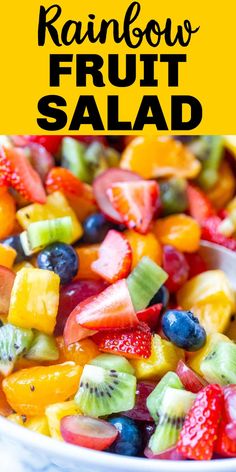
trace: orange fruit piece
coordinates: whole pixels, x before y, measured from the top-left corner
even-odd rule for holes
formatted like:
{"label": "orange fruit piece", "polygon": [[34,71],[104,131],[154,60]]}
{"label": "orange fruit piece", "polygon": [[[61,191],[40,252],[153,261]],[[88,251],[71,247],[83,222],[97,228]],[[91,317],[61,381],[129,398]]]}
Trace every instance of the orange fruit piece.
{"label": "orange fruit piece", "polygon": [[76,251],[78,255],[79,259],[79,270],[77,276],[74,278],[81,279],[90,279],[99,280],[100,278],[96,273],[92,271],[91,265],[94,261],[98,259],[98,253],[99,247],[98,243],[93,245],[87,245],[76,248]]}
{"label": "orange fruit piece", "polygon": [[16,209],[15,208],[15,202],[12,196],[7,192],[6,192],[2,195],[0,195],[0,239],[2,239],[10,235],[13,230],[15,222]]}
{"label": "orange fruit piece", "polygon": [[217,211],[225,207],[229,201],[233,198],[235,191],[236,186],[235,179],[233,172],[230,166],[227,161],[223,161],[220,167],[219,172],[219,178],[215,185],[207,193],[207,195],[213,204]]}
{"label": "orange fruit piece", "polygon": [[44,367],[40,366],[21,370],[12,374],[3,380],[3,390],[6,396],[8,402],[14,411],[20,414],[32,416],[39,415],[43,415],[46,407],[51,404],[64,401],[76,393],[81,375],[82,371],[81,367],[72,363],[66,363]]}
{"label": "orange fruit piece", "polygon": [[169,137],[151,136],[142,136],[133,139],[123,152],[120,164],[121,168],[130,170],[139,174],[144,178],[149,179],[159,177],[172,177],[170,176],[189,178],[195,178],[201,170],[201,164],[189,150],[181,142]]}
{"label": "orange fruit piece", "polygon": [[[8,403],[6,399],[6,397],[2,389],[2,384],[0,384],[0,415],[5,417],[9,416],[12,412],[12,409]],[[1,381],[2,383],[2,380]]]}
{"label": "orange fruit piece", "polygon": [[161,243],[165,245],[171,245],[180,251],[189,253],[197,251],[199,247],[200,239],[201,232],[199,224],[192,218],[184,214],[180,214],[176,215],[172,215],[161,219],[156,222],[154,226],[154,232]]}
{"label": "orange fruit piece", "polygon": [[13,265],[17,254],[15,250],[9,246],[5,246],[2,244],[0,244],[0,265],[1,265],[8,268],[12,268]]}
{"label": "orange fruit piece", "polygon": [[129,242],[132,250],[132,269],[136,266],[143,256],[147,256],[159,265],[161,265],[162,259],[162,250],[161,246],[156,237],[153,233],[149,233],[142,235],[132,230],[130,230],[125,232],[125,235]]}
{"label": "orange fruit piece", "polygon": [[83,366],[88,363],[94,358],[100,354],[97,345],[90,339],[84,339],[82,340],[67,346],[65,345],[64,340],[62,336],[59,336],[56,340],[60,355],[61,362],[65,362],[68,361],[72,361],[81,366]]}

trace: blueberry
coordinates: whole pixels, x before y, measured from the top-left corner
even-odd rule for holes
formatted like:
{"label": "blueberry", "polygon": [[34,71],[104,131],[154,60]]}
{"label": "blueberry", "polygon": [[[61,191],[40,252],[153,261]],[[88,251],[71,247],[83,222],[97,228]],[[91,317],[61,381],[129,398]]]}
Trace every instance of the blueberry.
{"label": "blueberry", "polygon": [[114,225],[106,219],[104,215],[100,213],[94,213],[86,218],[83,225],[84,230],[83,241],[83,242],[91,244],[94,244],[102,242],[110,229],[114,228]]}
{"label": "blueberry", "polygon": [[14,236],[10,236],[0,241],[1,244],[5,246],[8,246],[14,249],[17,253],[16,259],[15,262],[17,263],[21,262],[27,258],[22,247],[19,235],[12,235]]}
{"label": "blueberry", "polygon": [[62,285],[69,283],[78,272],[78,267],[79,263],[77,254],[73,247],[67,244],[63,243],[53,243],[41,251],[38,255],[37,259],[38,267],[42,269],[50,270],[54,272],[59,275]]}
{"label": "blueberry", "polygon": [[184,349],[188,351],[195,351],[201,348],[205,344],[206,340],[206,333],[204,328],[200,325],[198,320],[191,311],[177,310],[169,310],[164,313],[162,320],[162,329],[167,338],[172,342],[179,347]]}
{"label": "blueberry", "polygon": [[142,435],[140,429],[137,425],[135,421],[127,417],[118,416],[111,418],[107,420],[116,427],[119,432],[119,435],[115,442],[111,445],[108,451],[113,453],[118,454],[129,456],[135,456],[139,455],[142,447]]}
{"label": "blueberry", "polygon": [[163,305],[162,310],[163,311],[165,311],[168,305],[169,301],[169,292],[167,288],[163,285],[156,293],[151,300],[149,304],[149,306],[151,306],[160,303]]}

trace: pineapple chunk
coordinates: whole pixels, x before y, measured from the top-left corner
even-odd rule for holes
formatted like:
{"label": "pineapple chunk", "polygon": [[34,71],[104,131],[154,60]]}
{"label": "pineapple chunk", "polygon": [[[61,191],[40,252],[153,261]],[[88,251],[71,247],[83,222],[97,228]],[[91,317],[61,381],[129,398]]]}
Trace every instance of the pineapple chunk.
{"label": "pineapple chunk", "polygon": [[232,311],[230,303],[208,303],[206,304],[201,304],[191,307],[191,310],[194,314],[199,320],[200,324],[205,328],[207,334],[219,333],[223,333],[227,327],[229,323]]}
{"label": "pineapple chunk", "polygon": [[54,439],[62,440],[62,438],[60,430],[60,422],[62,418],[68,415],[77,415],[82,413],[80,411],[74,400],[70,401],[53,404],[47,407],[45,413],[47,417],[48,421],[49,429],[51,437],[56,438]]}
{"label": "pineapple chunk", "polygon": [[200,366],[204,358],[210,353],[214,346],[220,342],[224,341],[225,342],[232,342],[228,337],[220,333],[215,333],[213,334],[209,334],[207,337],[206,344],[199,350],[195,353],[190,354],[190,356],[188,362],[189,367],[195,371],[200,375],[203,376],[203,374],[200,368]]}
{"label": "pineapple chunk", "polygon": [[19,272],[21,269],[26,268],[32,268],[34,267],[31,263],[27,261],[23,261],[23,262],[18,263],[13,266],[13,269],[15,273]]}
{"label": "pineapple chunk", "polygon": [[47,334],[52,334],[55,326],[59,300],[59,291],[60,279],[58,275],[51,271],[33,268],[22,268],[16,275],[11,295],[10,305],[8,317],[8,322],[13,324],[22,328],[34,328]]}
{"label": "pineapple chunk", "polygon": [[179,360],[184,358],[184,351],[181,349],[175,346],[170,342],[162,338],[158,335],[154,335],[152,341],[152,347],[151,356],[147,359],[134,359],[130,361],[135,370],[135,374],[138,379],[158,379],[162,377],[169,371],[175,371]]}
{"label": "pineapple chunk", "polygon": [[60,192],[55,192],[48,196],[46,200],[46,204],[32,204],[23,208],[17,211],[16,216],[18,221],[25,231],[31,223],[49,219],[53,219],[67,216],[71,217],[72,221],[72,235],[70,243],[72,243],[79,239],[82,235],[82,227],[78,220],[76,215],[74,211],[70,206],[67,200],[64,195]]}
{"label": "pineapple chunk", "polygon": [[7,417],[7,419],[21,426],[25,427],[30,430],[47,436],[51,436],[49,431],[47,418],[44,414],[44,416],[37,416],[28,418],[23,415],[13,414],[12,414]]}

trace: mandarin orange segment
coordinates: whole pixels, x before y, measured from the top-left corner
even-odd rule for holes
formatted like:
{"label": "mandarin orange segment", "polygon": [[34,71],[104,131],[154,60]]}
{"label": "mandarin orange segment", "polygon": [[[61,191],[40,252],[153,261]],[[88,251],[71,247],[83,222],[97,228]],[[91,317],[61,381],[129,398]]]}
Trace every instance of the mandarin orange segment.
{"label": "mandarin orange segment", "polygon": [[12,233],[14,227],[15,221],[15,217],[16,213],[15,204],[14,198],[7,192],[6,192],[2,195],[0,195],[0,239],[2,239],[8,236]]}
{"label": "mandarin orange segment", "polygon": [[12,374],[3,381],[3,390],[6,396],[8,402],[15,412],[19,414],[32,416],[39,415],[43,415],[46,407],[51,404],[64,401],[76,393],[81,375],[82,371],[81,367],[72,363],[66,363],[46,367],[39,366],[21,370]]}
{"label": "mandarin orange segment", "polygon": [[9,416],[12,412],[12,409],[10,405],[8,403],[5,394],[2,389],[2,378],[0,381],[0,416],[4,416],[5,417]]}
{"label": "mandarin orange segment", "polygon": [[200,163],[188,149],[181,142],[169,137],[150,136],[143,136],[133,139],[123,152],[121,159],[121,167],[138,173],[144,178],[168,177],[173,176],[177,177],[194,178],[197,176],[201,169]]}
{"label": "mandarin orange segment", "polygon": [[81,366],[83,366],[88,363],[94,358],[100,354],[97,345],[90,339],[85,339],[77,342],[73,344],[66,346],[62,336],[56,339],[58,348],[59,346],[60,359],[63,359],[65,361],[72,361]]}
{"label": "mandarin orange segment", "polygon": [[167,245],[171,245],[180,251],[189,253],[197,251],[199,247],[200,241],[200,237],[201,233],[199,224],[192,218],[186,215],[182,214],[172,215],[161,219],[156,222],[154,226],[154,232],[161,244]]}
{"label": "mandarin orange segment", "polygon": [[233,172],[230,166],[226,160],[221,165],[219,171],[219,179],[215,185],[206,193],[216,209],[219,210],[225,207],[229,201],[233,198],[235,191],[236,186],[235,179]]}
{"label": "mandarin orange segment", "polygon": [[94,261],[98,259],[98,253],[99,247],[98,243],[93,245],[87,245],[76,248],[76,251],[78,255],[79,259],[79,270],[77,276],[74,278],[81,279],[88,279],[99,280],[100,278],[96,273],[92,271],[91,265]]}
{"label": "mandarin orange segment", "polygon": [[8,268],[12,268],[14,262],[17,254],[15,250],[9,246],[5,246],[1,244],[0,245],[0,265],[1,265]]}
{"label": "mandarin orange segment", "polygon": [[126,236],[130,244],[132,251],[132,269],[135,267],[142,258],[142,257],[147,256],[159,265],[161,265],[162,259],[162,249],[160,244],[157,239],[153,233],[149,233],[145,235],[142,235],[132,230],[130,230],[125,232],[125,236]]}

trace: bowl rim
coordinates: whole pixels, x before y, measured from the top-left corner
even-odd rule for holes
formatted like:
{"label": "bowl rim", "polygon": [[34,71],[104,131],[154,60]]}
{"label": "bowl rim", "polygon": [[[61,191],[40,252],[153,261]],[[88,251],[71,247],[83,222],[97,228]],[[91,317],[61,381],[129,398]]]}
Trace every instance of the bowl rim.
{"label": "bowl rim", "polygon": [[[185,461],[156,460],[118,455],[94,450],[72,445],[64,442],[61,448],[61,442],[57,440],[29,430],[6,419],[0,416],[0,437],[8,437],[21,443],[30,446],[40,452],[49,454],[50,458],[54,458],[72,460],[76,463],[78,461],[92,467],[98,465],[107,470],[124,470],[128,472],[152,472],[160,469],[167,472],[189,472],[190,462]],[[206,472],[210,471],[213,472],[232,471],[236,469],[236,458],[228,458],[209,461],[201,461],[201,468]],[[191,461],[191,470],[199,472],[199,461]]]}

